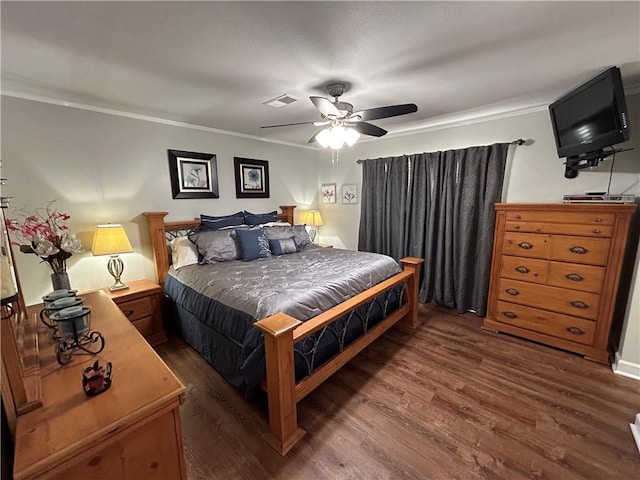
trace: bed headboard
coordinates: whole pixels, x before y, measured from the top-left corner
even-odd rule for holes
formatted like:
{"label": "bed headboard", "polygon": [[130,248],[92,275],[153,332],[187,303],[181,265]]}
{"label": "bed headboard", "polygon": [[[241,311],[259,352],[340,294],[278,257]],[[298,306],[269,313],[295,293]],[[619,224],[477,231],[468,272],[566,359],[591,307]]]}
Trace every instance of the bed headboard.
{"label": "bed headboard", "polygon": [[[167,252],[167,244],[170,239],[184,234],[190,230],[199,226],[201,222],[199,218],[194,220],[165,222],[164,218],[169,212],[143,212],[143,215],[147,217],[149,224],[149,231],[152,244],[154,265],[157,282],[162,286],[169,268],[169,260]],[[278,220],[294,224],[294,216],[293,212],[296,207],[295,205],[284,205],[279,207],[281,211],[277,216]]]}

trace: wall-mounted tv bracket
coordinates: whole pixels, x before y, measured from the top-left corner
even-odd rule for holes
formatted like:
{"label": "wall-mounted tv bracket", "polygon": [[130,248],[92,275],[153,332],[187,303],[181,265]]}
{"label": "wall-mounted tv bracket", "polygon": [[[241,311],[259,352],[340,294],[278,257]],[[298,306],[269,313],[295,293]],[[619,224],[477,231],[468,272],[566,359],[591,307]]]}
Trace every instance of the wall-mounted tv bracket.
{"label": "wall-mounted tv bracket", "polygon": [[576,178],[578,174],[578,170],[598,166],[599,162],[612,155],[622,152],[633,150],[633,148],[625,148],[623,149],[612,149],[608,151],[599,150],[582,155],[573,157],[567,157],[565,164],[565,172],[564,174],[565,178],[571,179]]}

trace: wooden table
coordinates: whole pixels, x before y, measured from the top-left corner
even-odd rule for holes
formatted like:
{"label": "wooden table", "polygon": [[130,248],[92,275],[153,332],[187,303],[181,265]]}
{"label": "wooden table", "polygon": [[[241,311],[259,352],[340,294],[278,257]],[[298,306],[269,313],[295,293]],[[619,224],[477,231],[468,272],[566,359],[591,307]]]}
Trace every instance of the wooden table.
{"label": "wooden table", "polygon": [[[69,364],[61,367],[56,361],[51,331],[43,326],[39,331],[42,384],[42,407],[18,417],[16,429],[14,471],[14,480],[55,478],[74,479],[186,479],[179,406],[184,400],[184,386],[157,355],[122,312],[102,290],[86,294],[84,304],[92,308],[91,329],[100,331],[106,340],[105,349],[97,355],[75,354]],[[82,386],[82,371],[96,360],[113,362],[112,388],[95,397],[85,397]],[[33,306],[28,309],[29,315],[36,315],[42,306]]]}

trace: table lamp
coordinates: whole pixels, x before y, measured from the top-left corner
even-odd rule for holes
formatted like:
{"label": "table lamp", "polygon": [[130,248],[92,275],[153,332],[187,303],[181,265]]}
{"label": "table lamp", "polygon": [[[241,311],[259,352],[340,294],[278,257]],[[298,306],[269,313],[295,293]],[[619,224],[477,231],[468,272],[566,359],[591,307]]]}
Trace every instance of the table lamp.
{"label": "table lamp", "polygon": [[109,255],[111,256],[108,262],[107,267],[108,272],[114,277],[115,282],[109,289],[113,291],[129,288],[126,284],[121,281],[121,276],[124,269],[124,265],[118,254],[134,252],[122,225],[116,224],[106,224],[104,225],[97,225],[93,241],[92,250],[93,255]]}
{"label": "table lamp", "polygon": [[301,211],[301,217],[300,221],[305,224],[309,227],[309,233],[311,241],[314,242],[318,231],[318,227],[323,225],[322,217],[319,211],[313,210]]}

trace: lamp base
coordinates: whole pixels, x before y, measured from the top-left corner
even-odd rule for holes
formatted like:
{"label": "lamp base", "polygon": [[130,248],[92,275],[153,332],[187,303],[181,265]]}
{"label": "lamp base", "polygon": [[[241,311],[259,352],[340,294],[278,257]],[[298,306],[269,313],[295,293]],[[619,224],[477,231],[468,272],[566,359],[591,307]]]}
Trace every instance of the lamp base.
{"label": "lamp base", "polygon": [[122,261],[118,255],[112,255],[108,263],[107,268],[108,272],[113,276],[114,280],[114,284],[109,287],[110,291],[114,291],[121,290],[129,288],[127,284],[123,283],[120,278],[124,269],[124,265]]}
{"label": "lamp base", "polygon": [[313,226],[308,226],[308,231],[311,242],[314,243],[317,235],[317,227]]}
{"label": "lamp base", "polygon": [[127,284],[121,283],[119,284],[115,284],[109,287],[110,292],[111,291],[115,291],[127,289],[129,288]]}

